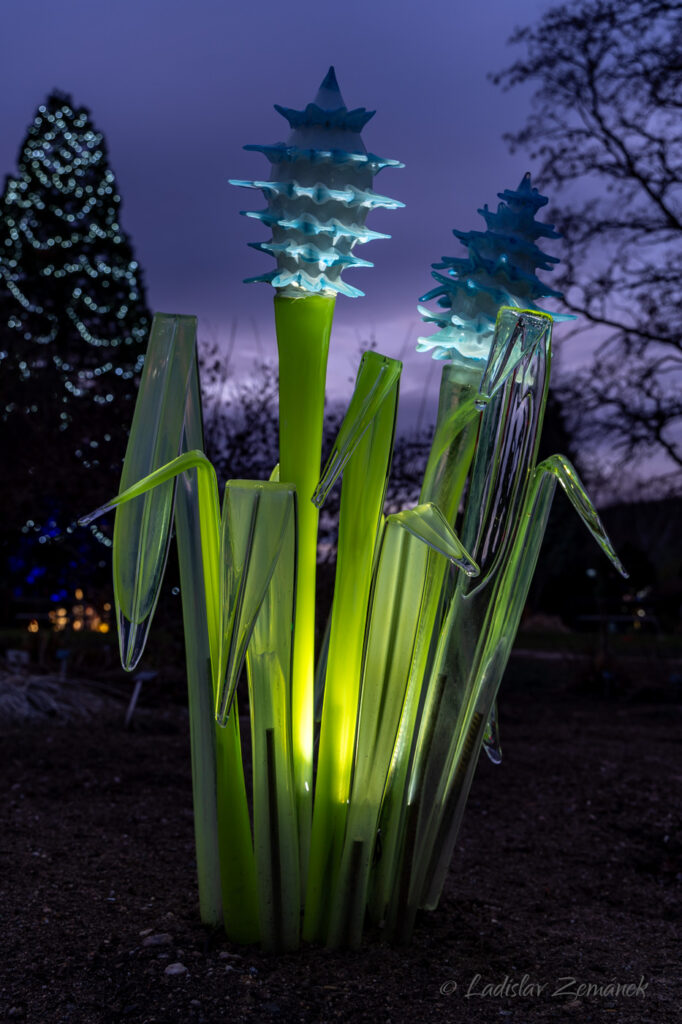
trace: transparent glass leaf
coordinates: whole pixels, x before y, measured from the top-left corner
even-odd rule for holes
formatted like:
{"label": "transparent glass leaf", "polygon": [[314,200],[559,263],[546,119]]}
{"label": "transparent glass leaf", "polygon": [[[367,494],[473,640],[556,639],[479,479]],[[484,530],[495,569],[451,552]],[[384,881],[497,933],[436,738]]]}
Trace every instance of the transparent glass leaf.
{"label": "transparent glass leaf", "polygon": [[[375,575],[367,632],[356,735],[351,795],[338,884],[332,899],[329,945],[359,945],[381,802],[395,750],[400,721],[414,716],[404,706],[416,707],[430,644],[420,642],[434,630],[438,606],[434,588],[439,588],[446,559],[473,573],[477,567],[467,558],[452,529],[435,506],[428,504],[387,517]],[[410,744],[403,723],[404,743]]]}
{"label": "transparent glass leaf", "polygon": [[386,398],[396,386],[402,369],[402,363],[374,352],[365,352],[362,357],[351,401],[313,497],[313,502],[318,508],[322,506],[329,492],[347,464],[358,444]]}
{"label": "transparent glass leaf", "polygon": [[[195,357],[196,317],[158,314],[153,319],[148,348],[136,403],[119,489],[124,492],[132,485],[168,463],[181,452],[187,388]],[[134,669],[143,651],[159,593],[168,553],[175,484],[175,479],[170,480],[117,511],[114,530],[113,553],[114,588],[122,665],[127,671]]]}
{"label": "transparent glass leaf", "polygon": [[486,402],[495,395],[515,371],[540,344],[544,344],[544,335],[551,334],[552,324],[552,317],[548,314],[511,307],[502,307],[497,315],[494,337],[490,353],[480,386],[480,399]]}
{"label": "transparent glass leaf", "polygon": [[412,509],[397,513],[389,517],[388,521],[404,529],[443,555],[467,575],[471,577],[477,576],[481,570],[471,556],[467,553],[456,534],[439,509],[432,503],[425,503]]}
{"label": "transparent glass leaf", "polygon": [[[474,580],[459,574],[437,643],[437,648],[423,698],[402,810],[401,852],[396,855],[393,880],[387,891],[392,894],[389,921],[393,933],[407,939],[421,898],[422,886],[437,831],[437,798],[459,745],[468,737],[461,730],[461,717],[466,709],[500,584],[513,549],[532,475],[548,387],[551,330],[538,331],[534,348],[525,349],[523,357],[485,407],[479,431],[461,534],[465,548],[480,566],[482,575]],[[505,319],[497,323],[504,333]],[[481,739],[487,713],[480,728]]]}
{"label": "transparent glass leaf", "polygon": [[290,484],[248,481],[227,481],[223,506],[220,564],[222,568],[221,591],[222,625],[216,699],[216,718],[219,724],[225,725],[251,636],[269,584],[279,558],[293,512],[295,491]]}
{"label": "transparent glass leaf", "polygon": [[371,352],[363,355],[353,396],[316,495],[321,502],[340,472],[344,469],[339,522],[338,550],[322,713],[303,937],[310,941],[325,941],[329,911],[329,898],[340,858],[351,779],[367,611],[386,487],[393,447],[401,363]]}
{"label": "transparent glass leaf", "polygon": [[478,756],[478,742],[486,740],[480,726],[493,711],[496,694],[506,667],[527,597],[541,546],[557,480],[561,483],[581,518],[603,551],[620,573],[625,573],[592,503],[570,462],[562,456],[553,456],[536,466],[529,489],[515,542],[499,586],[484,635],[477,664],[473,666],[469,700],[458,723],[459,739],[433,804],[436,810],[431,819],[432,848],[422,887],[422,905],[432,908],[437,904],[457,838]]}
{"label": "transparent glass leaf", "polygon": [[495,700],[487,721],[483,737],[483,747],[490,761],[494,764],[499,765],[502,761],[502,749],[500,740],[499,721],[499,716],[497,704],[497,700]]}
{"label": "transparent glass leaf", "polygon": [[627,579],[628,574],[616,553],[595,507],[590,498],[572,463],[564,456],[556,454],[546,459],[537,466],[537,473],[552,473],[557,479],[577,513],[604,553],[621,575]]}
{"label": "transparent glass leaf", "polygon": [[[276,951],[295,949],[299,944],[300,910],[299,844],[294,776],[292,732],[292,630],[296,576],[296,547],[295,496],[292,488],[287,492],[270,492],[261,498],[260,514],[263,515],[263,503],[272,500],[278,506],[276,516],[280,518],[282,495],[289,506],[279,553],[249,641],[246,657],[250,699],[252,743],[254,847],[257,868],[258,908],[261,941],[265,950]],[[245,494],[243,499],[250,504],[253,495]],[[233,492],[231,505],[234,510],[236,496]]]}

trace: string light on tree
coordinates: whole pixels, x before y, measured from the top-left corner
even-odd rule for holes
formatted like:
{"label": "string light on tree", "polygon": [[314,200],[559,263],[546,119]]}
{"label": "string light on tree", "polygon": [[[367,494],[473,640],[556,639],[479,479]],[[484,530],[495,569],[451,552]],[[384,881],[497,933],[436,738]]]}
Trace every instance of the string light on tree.
{"label": "string light on tree", "polygon": [[[0,410],[0,438],[17,507],[3,511],[0,527],[3,543],[12,545],[8,537],[45,503],[60,503],[63,513],[60,523],[62,533],[90,502],[87,496],[121,467],[150,322],[141,270],[120,220],[121,197],[109,162],[105,140],[86,109],[75,105],[68,95],[54,91],[36,111],[19,152],[17,172],[7,178],[0,200],[0,371],[6,384]],[[27,480],[27,466],[41,467]],[[45,444],[49,443],[50,459],[45,459]]]}

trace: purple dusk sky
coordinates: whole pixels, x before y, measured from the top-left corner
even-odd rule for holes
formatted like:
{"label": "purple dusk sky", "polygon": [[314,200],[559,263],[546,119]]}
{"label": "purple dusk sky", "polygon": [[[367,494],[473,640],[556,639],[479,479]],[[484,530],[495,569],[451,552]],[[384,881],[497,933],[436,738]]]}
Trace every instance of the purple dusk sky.
{"label": "purple dusk sky", "polygon": [[[1,123],[0,172],[15,171],[17,152],[33,113],[51,89],[60,88],[91,110],[96,126],[104,132],[123,199],[122,221],[145,271],[151,309],[199,315],[200,337],[226,343],[235,321],[240,355],[232,362],[234,373],[247,373],[252,355],[275,357],[271,287],[240,282],[272,268],[272,258],[247,248],[246,242],[267,239],[265,227],[238,215],[241,209],[258,207],[259,195],[229,186],[226,179],[269,177],[269,164],[263,155],[242,150],[244,144],[284,141],[288,126],[272,103],[301,108],[312,100],[329,65],[334,63],[345,103],[378,111],[362,133],[368,150],[404,161],[404,170],[385,169],[376,180],[376,190],[407,203],[404,210],[371,213],[367,226],[391,233],[391,240],[373,242],[360,251],[376,267],[349,272],[346,279],[366,292],[365,299],[338,298],[329,375],[329,393],[347,393],[361,344],[374,337],[381,352],[406,360],[401,393],[406,408],[415,411],[427,380],[435,392],[440,370],[427,355],[413,352],[420,325],[416,308],[418,296],[430,287],[430,263],[459,249],[450,229],[482,227],[477,208],[496,204],[498,191],[516,186],[529,166],[524,155],[510,156],[501,135],[526,120],[530,92],[503,93],[486,81],[486,73],[510,63],[517,52],[506,45],[514,26],[529,23],[550,6],[549,0],[392,2],[365,0],[236,3],[231,0],[64,0],[57,4],[23,0],[5,13],[3,58],[0,67]],[[551,220],[552,202],[543,217]]]}

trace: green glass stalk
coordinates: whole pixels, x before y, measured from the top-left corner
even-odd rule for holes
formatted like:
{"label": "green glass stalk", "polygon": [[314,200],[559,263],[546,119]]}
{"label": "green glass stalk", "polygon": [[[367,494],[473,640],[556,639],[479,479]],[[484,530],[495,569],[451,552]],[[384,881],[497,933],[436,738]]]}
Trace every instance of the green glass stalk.
{"label": "green glass stalk", "polygon": [[337,562],[318,757],[310,859],[306,892],[304,936],[309,941],[325,941],[329,912],[329,893],[333,891],[341,853],[350,788],[367,611],[376,545],[394,439],[400,363],[372,352],[363,355],[351,403],[314,499],[320,502],[345,466],[341,499]]}
{"label": "green glass stalk", "polygon": [[315,642],[315,609],[318,511],[311,501],[320,473],[327,357],[335,299],[318,295],[290,298],[278,294],[274,301],[279,361],[279,395],[280,481],[295,484],[297,495],[297,533],[298,537],[297,574],[298,583],[295,610],[292,691],[292,719],[295,786],[300,844],[301,878],[306,878],[310,839],[313,779],[313,741]]}
{"label": "green glass stalk", "polygon": [[[438,607],[431,597],[431,582],[442,577],[441,562],[452,563],[469,574],[477,571],[442,514],[434,505],[427,504],[389,517],[386,521],[372,594],[355,743],[352,785],[339,878],[331,894],[331,920],[328,945],[357,947],[361,940],[370,870],[374,858],[380,805],[392,759],[401,757],[401,751],[395,747],[397,731],[411,677],[422,674],[414,659],[424,648],[416,640],[413,630],[415,604],[419,610]],[[425,623],[425,617],[418,615],[419,622],[427,629],[433,630],[435,622]]]}
{"label": "green glass stalk", "polygon": [[[175,506],[175,525],[180,577],[187,675],[195,838],[200,914],[203,923],[213,926],[221,924],[223,919],[216,778],[216,740],[213,716],[213,694],[206,586],[204,578],[199,510],[197,470],[191,469],[178,476]],[[196,356],[190,375],[184,421],[182,449],[186,451],[204,448],[198,371]]]}

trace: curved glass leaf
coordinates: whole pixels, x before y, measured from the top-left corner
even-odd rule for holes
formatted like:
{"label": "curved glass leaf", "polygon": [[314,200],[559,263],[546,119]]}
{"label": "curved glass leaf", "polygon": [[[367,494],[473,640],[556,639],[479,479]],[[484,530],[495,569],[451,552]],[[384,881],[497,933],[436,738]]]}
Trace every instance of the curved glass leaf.
{"label": "curved glass leaf", "polygon": [[497,393],[514,372],[543,341],[544,337],[552,328],[552,316],[538,311],[518,309],[513,307],[501,307],[498,313],[495,326],[495,332],[491,349],[481,382],[479,399],[484,405]]}
{"label": "curved glass leaf", "polygon": [[342,488],[337,562],[321,724],[304,926],[305,939],[324,941],[329,913],[329,896],[340,859],[351,779],[367,613],[378,535],[393,447],[401,363],[373,352],[364,354],[358,373],[357,385],[316,495],[320,502],[345,466]]}
{"label": "curved glass leaf", "polygon": [[607,557],[622,576],[628,579],[628,574],[616,553],[599,516],[574,466],[565,456],[557,454],[547,458],[537,466],[537,472],[551,473],[555,476],[581,519]]}
{"label": "curved glass leaf", "polygon": [[374,352],[365,352],[362,357],[352,397],[332,450],[312,498],[313,503],[319,508],[323,505],[332,487],[342,472],[385,399],[397,385],[402,368],[402,363]]}
{"label": "curved glass leaf", "polygon": [[269,584],[279,558],[295,507],[295,490],[291,484],[249,481],[227,481],[223,505],[220,565],[222,569],[220,599],[222,622],[218,679],[216,690],[216,719],[221,726],[226,724],[249,642]]}
{"label": "curved glass leaf", "polygon": [[[195,359],[196,317],[156,314],[154,317],[121,477],[120,490],[124,491],[176,457],[181,451],[188,384]],[[114,587],[121,657],[124,668],[129,671],[136,667],[143,650],[157,601],[168,553],[175,486],[175,480],[171,479],[118,511],[115,520],[113,547]]]}
{"label": "curved glass leaf", "polygon": [[424,503],[413,508],[389,516],[387,522],[398,525],[443,555],[470,577],[478,576],[480,570],[477,564],[464,548],[455,532],[436,505],[432,503]]}

